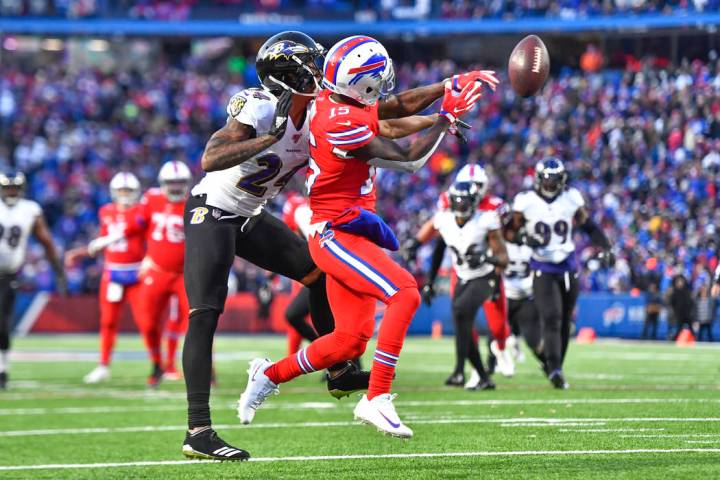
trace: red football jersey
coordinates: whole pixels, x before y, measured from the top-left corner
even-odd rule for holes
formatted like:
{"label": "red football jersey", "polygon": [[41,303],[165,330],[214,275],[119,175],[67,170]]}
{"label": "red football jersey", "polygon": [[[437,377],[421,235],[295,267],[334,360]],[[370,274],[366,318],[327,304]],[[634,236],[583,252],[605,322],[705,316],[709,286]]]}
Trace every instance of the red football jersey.
{"label": "red football jersey", "polygon": [[183,214],[186,202],[170,202],[162,191],[156,187],[147,191],[141,201],[144,216],[147,226],[147,255],[154,264],[166,271],[183,273],[185,238],[183,227]]}
{"label": "red football jersey", "polygon": [[310,157],[307,178],[310,206],[313,213],[312,222],[333,220],[349,208],[357,206],[374,212],[376,196],[374,184],[375,169],[366,162],[352,157],[352,151],[369,143],[379,131],[378,105],[361,107],[336,102],[330,98],[331,92],[325,90],[315,100],[310,123]]}
{"label": "red football jersey", "polygon": [[[478,205],[478,211],[497,211],[501,217],[506,213],[508,208],[506,203],[499,197],[487,193],[481,200]],[[449,199],[447,191],[440,194],[437,204],[437,209],[440,211],[447,211],[450,207]]]}
{"label": "red football jersey", "polygon": [[144,219],[142,206],[138,204],[121,211],[116,204],[108,204],[101,207],[99,211],[100,229],[99,236],[123,232],[126,238],[110,245],[104,250],[105,268],[111,268],[115,265],[129,265],[141,262],[145,254],[145,239],[143,234],[146,224]]}
{"label": "red football jersey", "polygon": [[291,230],[295,232],[299,231],[299,227],[296,222],[295,215],[298,208],[299,207],[307,204],[307,198],[301,195],[295,193],[288,195],[287,199],[283,207],[283,221]]}

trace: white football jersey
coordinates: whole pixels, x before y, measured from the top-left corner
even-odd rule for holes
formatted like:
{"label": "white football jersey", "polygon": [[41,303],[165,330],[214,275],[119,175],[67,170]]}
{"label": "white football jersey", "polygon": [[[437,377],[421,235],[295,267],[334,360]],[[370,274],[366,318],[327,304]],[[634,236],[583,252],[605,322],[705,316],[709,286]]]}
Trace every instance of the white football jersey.
{"label": "white football jersey", "polygon": [[506,246],[509,259],[509,263],[504,272],[504,287],[507,298],[515,300],[521,300],[532,296],[533,282],[530,267],[530,262],[533,251],[529,246],[506,242]]}
{"label": "white football jersey", "polygon": [[27,249],[28,240],[37,219],[42,213],[40,205],[32,200],[20,199],[17,204],[12,207],[7,206],[4,202],[0,200],[0,273],[15,273],[20,270],[25,260]]}
{"label": "white football jersey", "polygon": [[[296,172],[307,164],[309,156],[308,134],[309,130],[309,115],[307,115],[301,128],[297,130],[292,120],[288,121],[287,129],[283,137],[275,144],[239,165],[220,171],[209,172],[192,190],[193,195],[207,194],[206,204],[247,217],[258,215],[268,200],[276,196]],[[236,94],[230,99],[227,109],[229,123],[236,121],[254,128],[258,136],[267,134],[274,118],[277,99],[267,91],[259,89],[246,89]]]}
{"label": "white football jersey", "polygon": [[451,251],[455,270],[459,279],[466,281],[485,276],[493,271],[495,267],[491,264],[487,263],[481,265],[476,268],[470,268],[465,259],[466,254],[473,250],[486,251],[488,247],[487,236],[490,231],[500,229],[500,219],[496,211],[477,211],[462,227],[458,225],[453,212],[447,210],[436,212],[434,219],[434,227],[441,235],[445,243]]}
{"label": "white football jersey", "polygon": [[574,188],[568,188],[551,201],[546,200],[534,191],[521,192],[514,198],[513,211],[524,215],[527,232],[535,235],[542,240],[543,245],[533,249],[533,259],[538,261],[557,264],[562,262],[576,250],[573,240],[573,223],[575,215],[579,209],[585,205],[584,199],[578,190]]}

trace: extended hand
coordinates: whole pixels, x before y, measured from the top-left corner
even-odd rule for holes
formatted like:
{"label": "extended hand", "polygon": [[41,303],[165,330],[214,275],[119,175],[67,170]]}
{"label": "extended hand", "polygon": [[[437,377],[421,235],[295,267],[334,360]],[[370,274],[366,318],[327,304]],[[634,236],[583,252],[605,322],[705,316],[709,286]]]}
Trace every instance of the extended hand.
{"label": "extended hand", "polygon": [[482,84],[479,82],[468,83],[459,93],[454,92],[450,82],[446,82],[444,95],[440,115],[447,119],[451,125],[455,124],[458,118],[472,109],[475,104],[482,95]]}
{"label": "extended hand", "polygon": [[284,90],[282,94],[278,98],[273,123],[268,133],[270,135],[278,139],[282,138],[286,131],[289,118],[289,112],[292,102],[293,93],[289,90]]}

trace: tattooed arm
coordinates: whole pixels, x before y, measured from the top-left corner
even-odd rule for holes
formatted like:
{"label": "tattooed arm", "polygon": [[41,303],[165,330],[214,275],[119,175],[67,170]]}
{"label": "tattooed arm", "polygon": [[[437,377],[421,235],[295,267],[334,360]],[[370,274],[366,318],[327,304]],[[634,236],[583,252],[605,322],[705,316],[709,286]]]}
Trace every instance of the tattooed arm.
{"label": "tattooed arm", "polygon": [[227,124],[213,134],[207,143],[201,161],[202,168],[205,172],[209,172],[227,169],[242,163],[279,141],[276,137],[271,135],[263,135],[255,138],[255,130],[250,126],[229,118]]}

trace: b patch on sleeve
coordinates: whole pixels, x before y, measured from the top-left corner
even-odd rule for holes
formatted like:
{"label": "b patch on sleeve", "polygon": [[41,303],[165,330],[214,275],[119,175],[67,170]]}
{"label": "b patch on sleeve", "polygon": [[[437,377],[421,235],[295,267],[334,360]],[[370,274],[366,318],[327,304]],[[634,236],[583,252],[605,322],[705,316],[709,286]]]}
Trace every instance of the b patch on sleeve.
{"label": "b patch on sleeve", "polygon": [[227,111],[228,115],[234,118],[239,114],[245,105],[247,101],[245,97],[238,93],[233,96],[230,100],[228,104]]}

